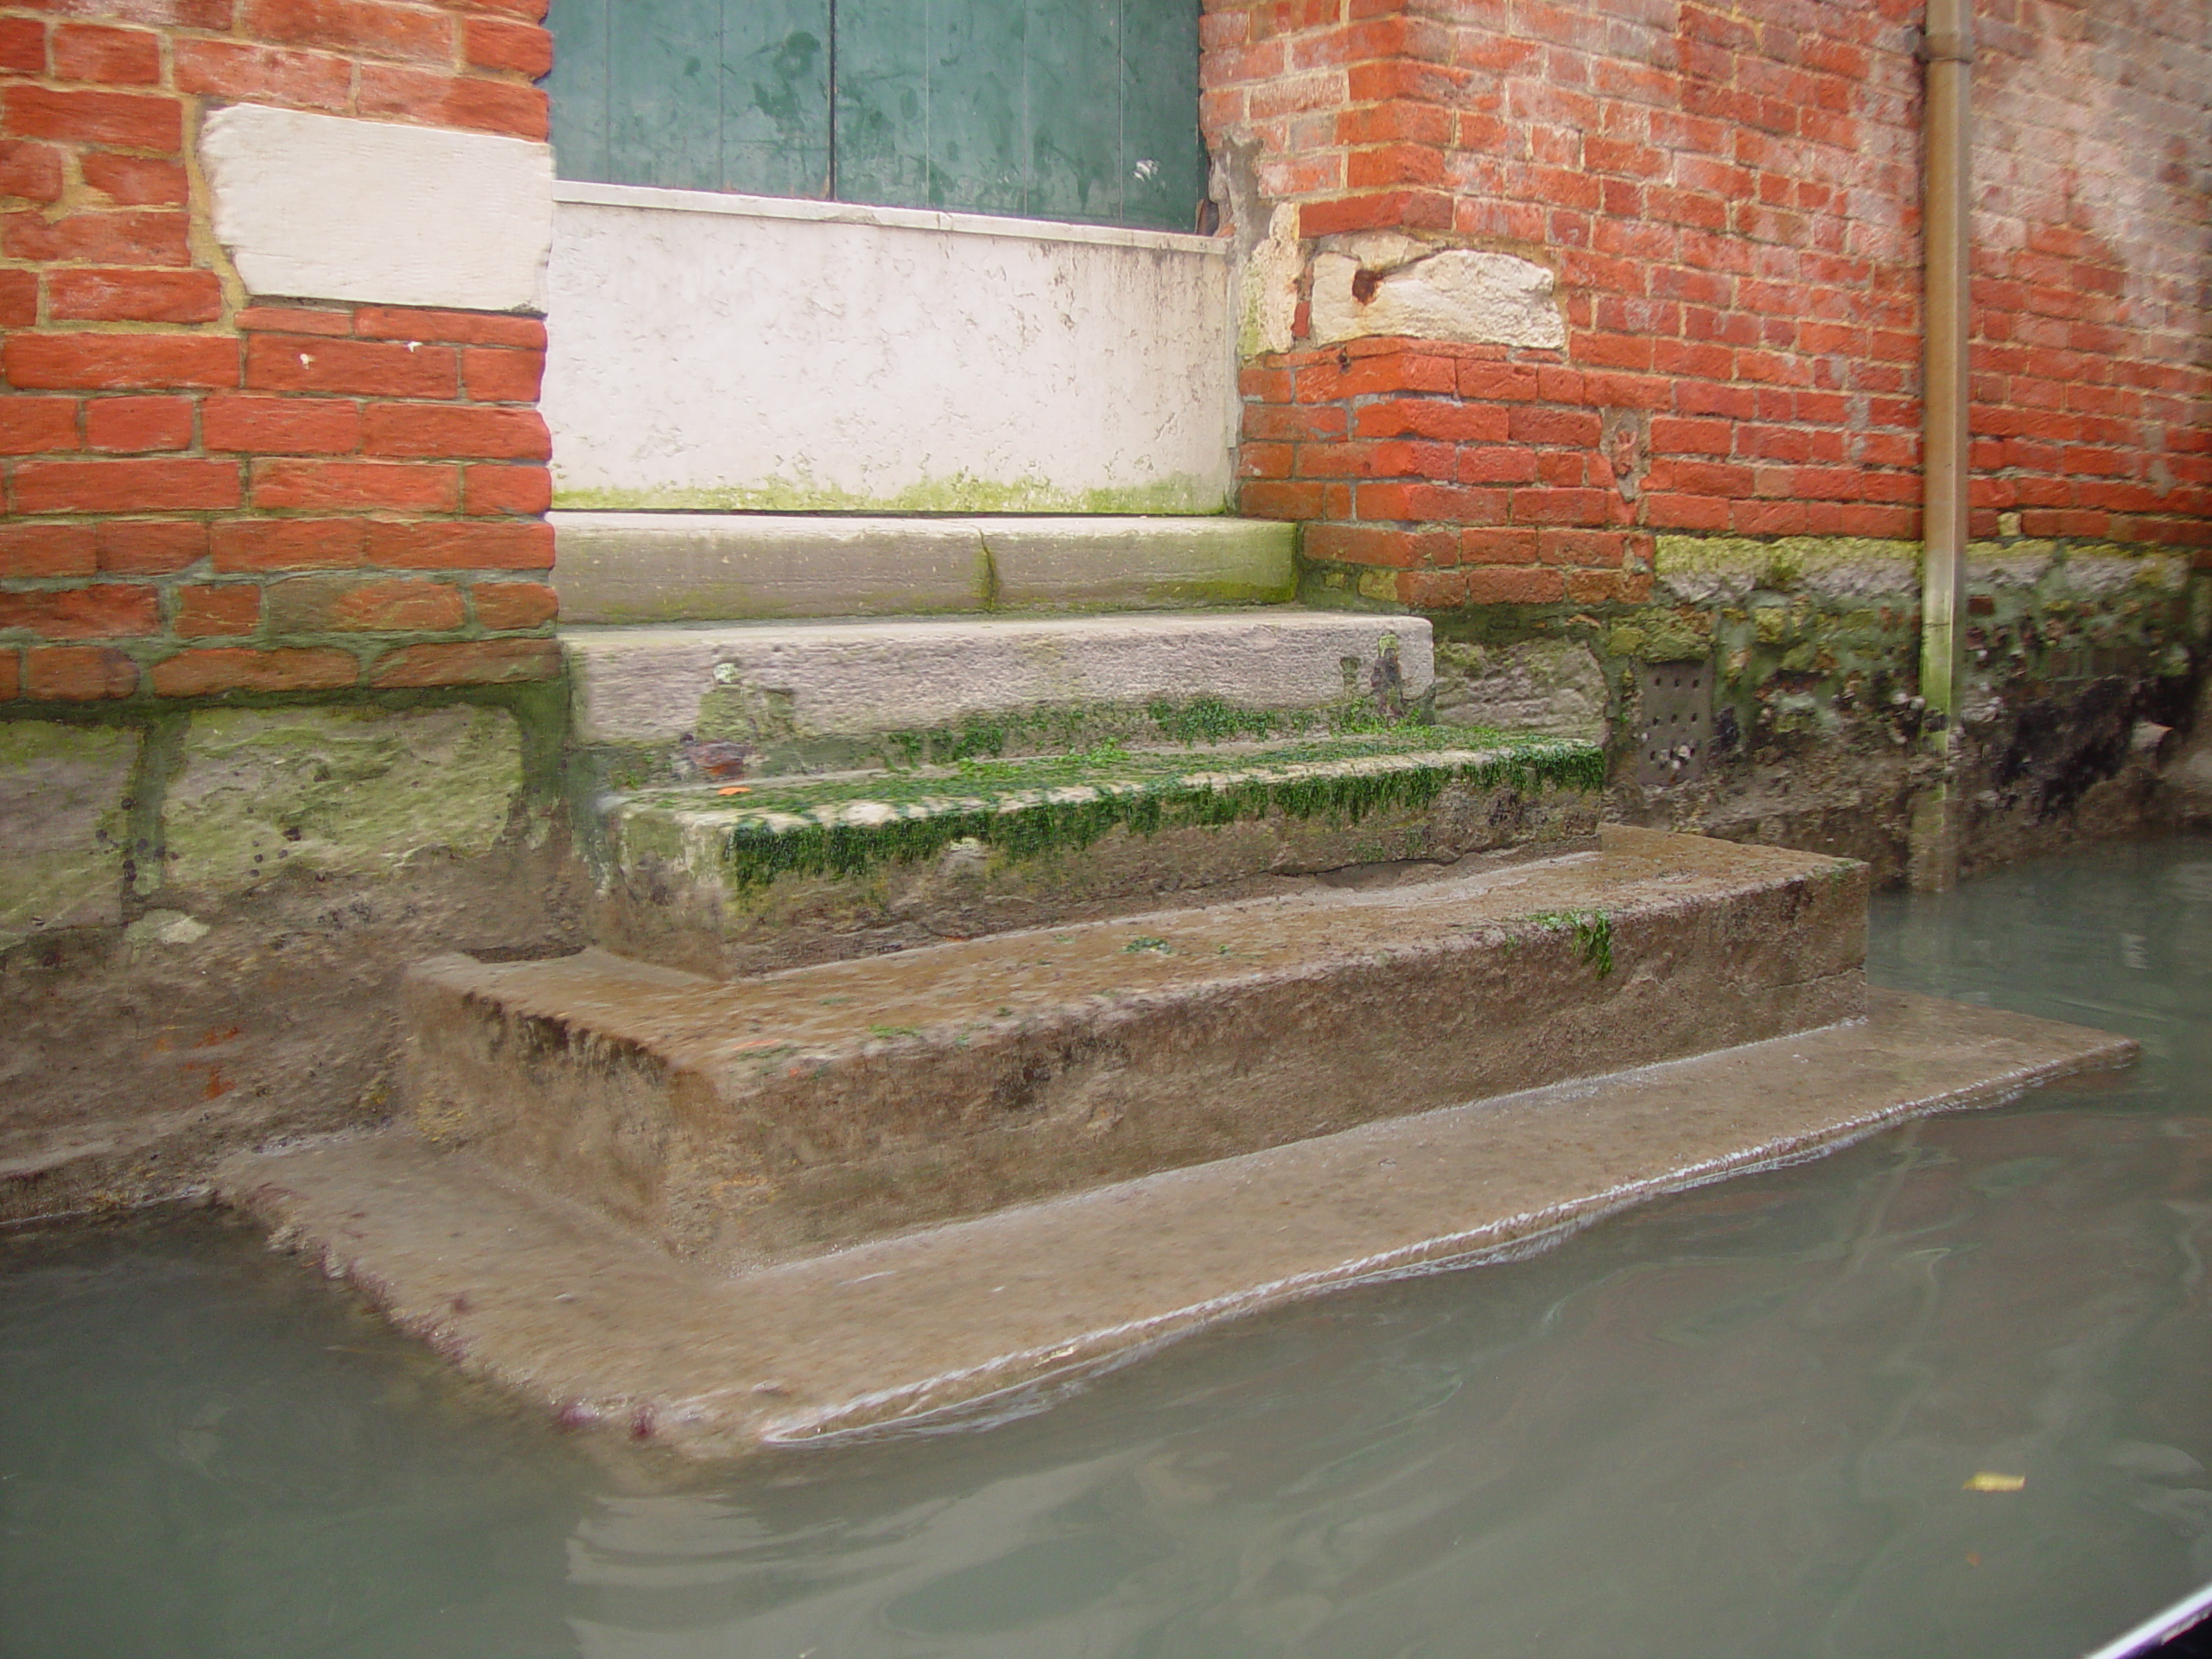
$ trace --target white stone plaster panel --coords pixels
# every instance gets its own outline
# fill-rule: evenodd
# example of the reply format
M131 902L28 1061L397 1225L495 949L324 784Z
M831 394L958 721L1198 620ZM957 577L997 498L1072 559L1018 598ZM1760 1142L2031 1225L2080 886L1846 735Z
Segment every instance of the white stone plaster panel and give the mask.
M1513 256L1462 248L1408 255L1402 251L1389 264L1358 257L1357 252L1325 251L1316 256L1312 266L1311 331L1314 342L1326 344L1360 337L1392 336L1560 349L1567 344L1564 322L1554 296L1554 275L1541 265ZM1366 301L1357 297L1354 281L1364 269L1375 286Z
M918 225L901 216L744 212L745 200L656 190L615 201L560 201L549 280L550 349L542 406L553 432L556 499L563 507L1218 512L1230 496L1234 397L1227 249L1194 238L1075 238L960 215Z
M258 295L493 311L537 308L552 226L552 161L550 147L510 137L240 105L213 111L204 122L198 148L212 189L213 228L250 292Z
M1396 639L1406 696L1422 696L1433 681L1432 632L1424 618L1280 611L1211 615L735 626L580 632L564 639L574 676L576 736L584 742L667 741L695 729L702 697L721 684L790 693L793 719L804 735L849 734L930 726L1031 707L1084 702L1140 703L1161 696L1180 700L1209 694L1249 707L1296 709L1326 706L1344 696L1344 658L1370 664L1387 635Z

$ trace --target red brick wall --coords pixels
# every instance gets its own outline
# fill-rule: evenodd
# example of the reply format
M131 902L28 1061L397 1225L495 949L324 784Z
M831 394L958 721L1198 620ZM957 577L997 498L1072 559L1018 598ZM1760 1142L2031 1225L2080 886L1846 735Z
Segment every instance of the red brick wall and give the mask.
M1919 531L1919 85L1913 0L1771 0L1732 7L1638 0L1550 5L1523 0L1210 0L1202 74L1209 137L1256 145L1261 193L1299 206L1303 236L1408 229L1535 260L1554 270L1568 337L1563 352L1381 339L1262 357L1245 367L1244 511L1309 522L1308 556L1360 569L1369 594L1423 606L1639 598L1654 533L1916 537ZM2206 545L2208 396L2202 296L2212 71L2202 8L1986 0L1978 160L1975 531ZM2120 218L2097 205L2119 184L2139 210ZM2061 106L2063 156L2044 131Z
M251 305L214 243L190 144L207 108L244 101L543 138L542 0L478 0L412 6L372 0L0 0L0 698L57 701L498 682L551 674L548 436L536 410L544 331L535 318L347 305Z
M2022 532L2212 546L2212 9L2159 0L2103 0L2069 5L2039 0L1978 0L1973 385L1977 533L1993 533L1999 512L2018 512Z

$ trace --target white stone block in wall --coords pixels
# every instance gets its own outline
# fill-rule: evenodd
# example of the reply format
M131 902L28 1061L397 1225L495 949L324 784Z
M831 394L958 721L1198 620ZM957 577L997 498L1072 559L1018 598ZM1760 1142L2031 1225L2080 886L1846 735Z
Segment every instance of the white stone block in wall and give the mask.
M253 295L493 311L537 308L552 223L552 162L550 146L505 137L240 105L216 111L204 123L198 148L213 193L213 227Z

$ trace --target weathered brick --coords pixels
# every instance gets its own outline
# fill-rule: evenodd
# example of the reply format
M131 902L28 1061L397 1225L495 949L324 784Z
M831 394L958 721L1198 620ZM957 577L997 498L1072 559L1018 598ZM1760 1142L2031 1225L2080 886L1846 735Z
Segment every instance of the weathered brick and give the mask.
M550 639L499 639L475 641L425 644L404 647L379 658L372 670L369 682L375 686L397 688L461 684L492 684L530 682L557 677L562 665L559 641Z
M458 467L407 463L276 459L252 461L252 504L260 511L451 512L461 505Z
M35 17L0 17L0 71L31 76L44 76L48 68L48 40L45 22Z
M553 66L553 41L549 30L503 19L472 18L463 23L463 55L472 67L512 72L532 79L542 79Z
M450 19L429 8L380 3L376 0L244 0L240 19L243 32L252 39L284 45L321 48L353 55L431 63L449 63L453 55L454 26Z
M1556 602L1566 595L1566 584L1563 574L1554 569L1470 568L1465 571L1467 602L1480 604L1539 604Z
M551 475L546 467L516 465L474 465L465 467L466 510L473 516L540 515L550 509L551 498Z
M367 559L371 523L359 518L315 519L238 518L215 522L212 528L211 548L214 570L228 574L302 569L353 569L367 563L388 563L387 560Z
M56 270L47 276L48 314L50 320L143 321L190 323L212 321L221 315L223 300L219 281L212 272L184 270Z
M188 199L188 178L181 162L108 153L87 152L79 156L79 164L86 185L119 206L182 206Z
M534 570L550 569L555 561L553 529L541 521L403 522L378 519L366 525L366 563L391 569Z
M137 664L121 651L97 646L32 647L23 653L22 696L29 699L64 702L102 701L131 696L137 691L140 676Z
M364 63L359 73L357 107L365 116L393 116L539 141L546 137L548 130L547 98L542 88L468 75L460 76Z
M238 691L276 692L341 689L359 683L359 662L351 652L323 648L282 648L218 647L188 650L154 664L151 672L152 690L160 696L197 696Z
M470 589L475 620L481 627L496 632L536 628L556 620L559 604L554 589L542 583L515 582L478 582Z
M173 632L181 638L236 637L249 635L256 631L260 619L262 588L251 583L190 585L179 590Z
M361 446L365 454L391 457L543 460L550 455L550 437L543 418L533 410L454 404L393 403L371 404L364 410Z
M11 213L0 218L0 252L10 257L41 263L87 261L110 264L182 267L191 264L188 218L181 212L155 209L112 209L71 213L53 220L35 213Z
M238 384L239 352L236 340L219 336L89 334L17 334L0 343L0 369L13 387L28 390L137 390L163 388L227 388Z
M0 135L152 150L172 155L181 152L182 136L182 105L175 97L99 91L50 89L19 82L0 90Z
M151 575L168 575L185 569L207 556L209 541L207 524L197 520L105 519L93 526L99 569L105 573Z
M115 86L158 85L162 76L160 42L154 32L68 22L54 29L49 47L54 79Z
M183 38L174 43L175 82L179 91L333 112L346 111L352 99L353 64L339 54L233 41Z
M312 391L394 398L450 399L459 389L456 355L450 347L391 342L255 334L247 337L245 384L248 390L280 392Z
M334 576L292 578L275 583L267 593L268 616L272 631L283 634L361 632L441 632L456 630L466 621L462 589L454 585L422 578L355 579Z
M122 638L154 633L162 626L157 590L151 587L118 584L94 584L73 588L0 592L0 630L25 630L47 639L82 639Z
M111 513L219 510L238 505L241 492L236 462L181 458L144 460L35 461L17 465L9 491L14 511L28 513L91 512Z
M537 318L499 314L364 305L354 313L354 331L362 339L518 347L542 352L546 343L545 324Z
M535 403L539 397L543 365L543 351L480 347L462 352L462 372L468 397L478 402Z
M86 524L35 524L0 522L0 578L73 577L92 575L99 569L92 527Z
M85 410L86 447L95 450L120 453L139 453L181 450L192 445L194 407L191 398L183 397L109 397L89 399Z
M334 398L239 395L210 396L201 408L202 442L209 451L267 455L349 454L361 448L361 417L357 404Z
M71 397L16 395L0 398L0 455L20 455L74 450L79 447L79 404Z
M15 197L39 203L59 201L64 188L63 151L53 145L0 138L0 198Z

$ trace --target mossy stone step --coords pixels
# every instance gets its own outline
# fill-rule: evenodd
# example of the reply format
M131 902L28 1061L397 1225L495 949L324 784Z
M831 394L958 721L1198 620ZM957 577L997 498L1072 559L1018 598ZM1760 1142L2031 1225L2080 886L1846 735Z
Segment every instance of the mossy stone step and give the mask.
M1419 718L1433 686L1432 628L1425 619L1274 607L1235 612L1072 617L995 616L933 620L850 620L801 623L567 629L563 641L573 682L573 741L606 787L626 790L683 781L697 772L697 746L741 747L753 773L785 773L1065 753L1109 741L1158 746L1322 734L1380 716Z
M610 802L604 817L606 874L595 935L612 949L689 970L727 976L1032 925L1095 918L1164 903L1254 896L1354 870L1524 856L1592 844L1605 772L1603 751L1588 742L1404 725L1318 740L1166 750L1101 748L1074 754L806 779L779 779L642 792Z

